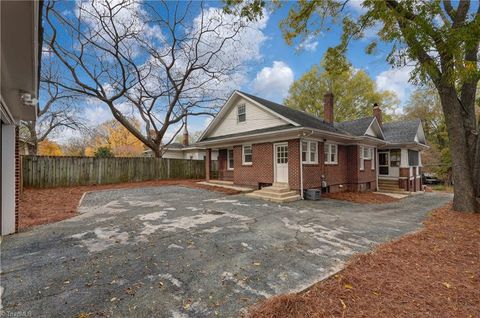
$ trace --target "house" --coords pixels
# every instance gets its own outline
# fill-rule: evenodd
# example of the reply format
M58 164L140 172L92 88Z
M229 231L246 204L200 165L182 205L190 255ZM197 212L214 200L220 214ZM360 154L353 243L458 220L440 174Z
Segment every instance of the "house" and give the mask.
M40 9L38 1L0 1L1 27L0 45L1 57L1 86L0 105L1 173L0 180L1 204L1 214L0 223L1 235L14 233L18 227L18 197L20 186L20 167L18 126L19 120L36 120L36 101L38 97L38 87L39 59L41 43L40 21L39 16Z
M420 153L426 146L422 125L420 121L387 123L382 124L382 112L378 104L373 107L372 116L356 120L338 123L334 122L333 94L326 94L324 100L324 119L236 90L230 97L196 143L207 150L206 170L208 182L214 175L218 180L229 181L236 185L250 186L259 189L265 186L275 185L274 189L284 193L287 187L293 199L293 193L303 195L303 189L320 189L331 192L344 191L368 191L380 189L391 190L419 191L421 187L421 164ZM212 151L218 151L218 171L212 171L211 156Z
M164 152L161 158L172 159L177 159L200 160L206 160L206 148L194 145L190 145L189 140L189 135L188 130L186 124L185 127L182 138L182 143L176 142L171 143L164 147ZM153 150L149 149L144 152L144 156L149 157L153 157L154 155ZM217 152L213 150L211 160L217 160Z

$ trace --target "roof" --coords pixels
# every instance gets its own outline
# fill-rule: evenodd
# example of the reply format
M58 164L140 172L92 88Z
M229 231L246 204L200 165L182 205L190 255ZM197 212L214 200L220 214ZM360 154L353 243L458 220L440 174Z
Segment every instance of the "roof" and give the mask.
M306 113L262 98L246 93L240 91L238 92L244 95L265 107L296 123L304 127L317 129L327 131L343 134L346 132L340 130L336 128L332 125L315 116Z
M295 126L290 124L286 125L284 125L266 128L243 132L226 135L218 136L202 139L202 141L211 141L229 138L244 136L249 135L255 135L255 134L271 132L284 130L290 128L295 128Z
M342 130L347 132L352 135L357 136L363 136L372 122L374 118L373 116L369 116L371 117L366 117L355 120L336 123L335 122L335 127Z
M413 120L391 122L383 124L382 129L385 135L386 141L393 143L406 143L415 142L415 138L417 134L419 126L422 122L418 119Z
M374 119L374 116L365 117L351 121L337 122L332 125L317 117L301 111L240 91L236 91L239 93L268 109L287 119L293 123L274 127L264 128L232 134L206 138L203 138L199 141L211 141L258 134L279 131L299 126L303 128L309 128L349 136L353 136L357 137L364 136ZM381 130L385 137L385 141L393 143L407 143L414 142L421 122L418 120L400 121L382 124Z

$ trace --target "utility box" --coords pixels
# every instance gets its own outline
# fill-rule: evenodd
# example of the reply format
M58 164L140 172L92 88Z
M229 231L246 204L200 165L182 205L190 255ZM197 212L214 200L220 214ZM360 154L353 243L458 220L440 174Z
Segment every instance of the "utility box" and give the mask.
M306 189L308 190L304 190L304 199L309 200L320 200L321 196L321 190L319 189Z

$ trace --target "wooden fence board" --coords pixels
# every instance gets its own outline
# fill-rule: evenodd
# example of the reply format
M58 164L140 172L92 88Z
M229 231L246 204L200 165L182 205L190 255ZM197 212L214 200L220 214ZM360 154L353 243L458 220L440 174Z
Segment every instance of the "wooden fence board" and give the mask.
M103 158L81 157L61 157L39 156L22 156L22 174L23 186L37 188L47 188L84 185L118 183L136 181L158 180L165 179L200 179L205 178L205 165L203 160L145 158L141 157L135 158Z

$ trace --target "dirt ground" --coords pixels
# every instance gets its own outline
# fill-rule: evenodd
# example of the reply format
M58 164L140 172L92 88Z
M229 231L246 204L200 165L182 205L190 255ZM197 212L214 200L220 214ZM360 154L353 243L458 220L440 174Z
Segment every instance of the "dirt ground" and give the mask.
M332 199L348 201L357 203L372 204L378 204L394 202L400 200L386 195L373 192L337 192L335 193L331 193L323 194L324 197Z
M60 188L38 189L32 189L26 188L20 196L19 209L19 229L23 230L36 225L51 223L63 220L77 215L77 207L80 199L85 192L112 189L160 186L171 185L179 185L187 187L204 189L222 192L228 194L238 194L238 191L222 188L197 184L198 180L156 180L150 181L115 184L101 185L81 186Z
M301 293L277 296L266 300L250 310L250 317L431 317L480 317L480 214L454 212L448 205L434 211L426 222L423 230L389 243L383 244L371 253L360 255L352 259L347 267L336 275L314 285Z

